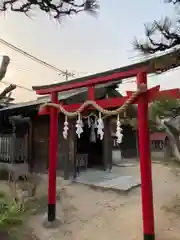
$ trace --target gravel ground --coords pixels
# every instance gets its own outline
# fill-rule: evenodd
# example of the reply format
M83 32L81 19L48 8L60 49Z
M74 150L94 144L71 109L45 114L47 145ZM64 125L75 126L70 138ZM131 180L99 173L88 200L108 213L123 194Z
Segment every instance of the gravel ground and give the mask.
M57 202L57 214L62 222L58 229L44 229L42 225L44 214L35 216L30 219L29 224L33 229L40 240L80 240L101 240L118 239L121 235L121 239L134 240L143 239L142 234L141 198L140 189L141 188L132 190L128 195L124 195L111 191L93 190L86 186L75 184L64 187L60 194L60 201ZM153 164L153 177L154 199L155 221L155 226L157 239L166 240L178 240L180 235L179 225L180 226L180 187L179 167L175 165L171 165ZM135 177L139 177L139 165L132 167L117 167L112 170L120 175L130 175ZM47 192L47 182L43 181L39 194Z

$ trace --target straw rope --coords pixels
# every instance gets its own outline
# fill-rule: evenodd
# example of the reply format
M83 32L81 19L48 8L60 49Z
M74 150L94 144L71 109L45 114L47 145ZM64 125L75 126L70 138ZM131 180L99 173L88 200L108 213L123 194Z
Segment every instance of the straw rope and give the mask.
M106 116L110 116L120 114L126 111L127 109L134 101L140 94L147 91L147 89L146 85L142 84L141 83L138 87L137 91L133 93L131 97L127 99L127 100L123 105L118 108L114 110L110 110L104 109L94 101L90 100L88 100L81 105L79 109L74 112L67 112L61 104L50 103L46 103L40 106L40 108L51 107L53 107L59 109L65 116L70 117L75 117L79 115L85 108L89 106L93 106L95 109L101 113Z

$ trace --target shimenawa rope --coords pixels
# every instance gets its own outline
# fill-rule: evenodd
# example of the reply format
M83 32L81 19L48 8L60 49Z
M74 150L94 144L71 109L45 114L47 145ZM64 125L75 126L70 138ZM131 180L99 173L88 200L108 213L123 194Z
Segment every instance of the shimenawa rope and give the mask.
M68 117L74 117L79 115L86 107L91 106L92 106L101 113L106 116L110 116L119 114L125 112L126 110L134 101L140 94L146 91L147 91L146 85L142 84L141 83L138 87L138 90L132 94L132 96L127 99L127 100L123 105L118 108L114 110L110 110L104 109L100 106L94 101L90 100L88 100L82 104L78 110L74 112L69 112L65 110L61 104L50 103L46 103L41 106L40 108L51 107L58 108L62 113Z

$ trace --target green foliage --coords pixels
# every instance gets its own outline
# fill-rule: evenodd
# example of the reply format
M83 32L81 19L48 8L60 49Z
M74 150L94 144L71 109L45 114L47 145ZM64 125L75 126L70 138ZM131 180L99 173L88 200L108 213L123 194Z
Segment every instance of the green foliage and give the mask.
M46 211L47 203L47 195L38 198L36 197L30 198L31 195L27 195L26 191L30 189L30 193L32 189L35 194L39 181L33 175L33 179L28 179L30 186L28 187L26 181L18 181L15 186L13 181L7 183L8 187L10 187L10 195L6 194L6 191L0 191L0 232L6 234L8 239L17 240L29 238L27 239L36 239L31 232L26 233L26 220L29 216L34 215L39 213L43 213ZM18 184L21 183L21 185Z
M23 210L20 208L19 208L18 204L14 201L9 199L9 198L4 192L0 192L0 230L8 230L8 232L10 228L17 225L21 225L22 223Z
M160 129L159 125L158 127L155 121L149 120L149 126L150 132L160 132L164 131L164 128L161 127Z
M178 99L170 98L162 98L159 100L157 100L152 103L149 109L149 124L151 131L163 131L163 129L158 127L157 128L156 121L156 117L162 118L169 117L173 115L174 109L177 109L180 105L179 101Z
M152 121L156 119L154 118L157 116L161 118L164 117L172 116L174 109L176 109L180 106L179 101L179 100L172 98L162 98L162 99L154 101L150 107L150 118Z

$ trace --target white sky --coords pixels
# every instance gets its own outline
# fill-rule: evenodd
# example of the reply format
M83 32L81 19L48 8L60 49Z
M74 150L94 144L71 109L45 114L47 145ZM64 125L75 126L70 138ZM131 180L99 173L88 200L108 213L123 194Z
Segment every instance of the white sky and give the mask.
M94 18L84 13L68 18L64 19L61 25L49 18L43 13L35 10L32 15L33 20L20 13L14 13L10 12L5 15L1 14L0 19L1 38L19 47L35 56L56 66L61 69L75 72L77 77L118 67L133 63L134 59L130 57L137 55L132 46L132 42L135 36L142 37L144 33L144 22L150 22L155 19L159 19L165 15L174 16L173 10L169 4L163 4L162 1L156 0L146 1L142 0L130 1L122 1L110 0L100 0L101 10L98 18ZM55 72L27 58L0 44L0 55L6 54L10 56L11 61L5 81L18 84L29 88L33 85L39 85L62 81L63 77L60 76ZM162 89L179 88L179 69L160 76L149 79L149 86L153 86L160 84ZM13 93L17 101L28 101L36 98L34 91L27 91L19 88ZM135 84L130 83L121 85L120 90L123 94L127 90L135 90ZM0 87L5 87L2 83Z

